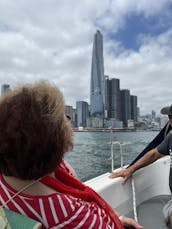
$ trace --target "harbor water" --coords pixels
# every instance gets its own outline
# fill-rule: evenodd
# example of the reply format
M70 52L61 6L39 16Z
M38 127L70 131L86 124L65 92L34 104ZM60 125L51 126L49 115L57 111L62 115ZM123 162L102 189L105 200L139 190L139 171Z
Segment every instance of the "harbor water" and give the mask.
M153 131L132 131L128 132L112 132L112 134L109 132L74 132L74 147L72 151L66 154L65 158L72 166L75 170L80 180L85 181L94 177L102 174L107 172L111 172L111 164L110 153L111 141L119 141L122 145L124 165L129 164L144 148L157 134L159 132ZM114 149L114 167L116 168L120 166L119 146L115 144Z

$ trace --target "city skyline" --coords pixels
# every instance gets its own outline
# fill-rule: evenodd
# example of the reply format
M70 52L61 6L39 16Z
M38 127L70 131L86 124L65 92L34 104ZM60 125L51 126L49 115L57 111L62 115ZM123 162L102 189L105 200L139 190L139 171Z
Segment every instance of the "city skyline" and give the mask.
M144 0L136 1L138 0L105 0L98 3L94 0L87 0L71 2L67 0L53 0L50 2L39 0L35 1L31 0L29 2L25 0L19 2L16 0L13 1L7 0L0 2L0 31L1 37L0 50L1 54L0 61L0 83L13 86L23 83L32 83L41 79L48 80L58 85L64 94L66 103L75 106L76 101L81 100L89 102L92 47L93 35L95 31L100 30L104 38L104 59L105 75L120 79L121 84L121 88L129 88L131 93L138 96L138 104L141 114L148 114L152 109L159 113L162 107L171 105L172 101L171 90L172 56L172 46L171 42L172 34L172 2L169 0L161 0L148 2Z
M109 79L109 77L107 76L105 76L105 80L107 85L107 82L113 85L113 87L111 86L113 89L110 90L111 92L109 95L113 101L112 103L112 100L110 105L112 108L113 109L109 112L113 112L114 114L115 115L109 114L107 115L109 119L110 118L120 119L120 113L114 113L114 110L118 109L115 106L114 108L115 103L114 102L114 98L116 97L117 106L121 105L117 103L121 102L119 100L119 95L115 94L116 93L119 91L125 91L127 89L122 89L120 90L120 80L115 78ZM134 110L134 107L137 107L137 96L133 95L131 95L131 104L134 103L131 106L131 110L133 106L133 112L132 110L131 113L131 120L132 118L135 122L136 121L135 118L137 113L138 112ZM82 103L87 103L88 107L89 105L90 104L85 101L76 101L76 106L73 107L73 106L67 104L64 106L68 107L69 110L66 110L67 115L68 114L72 114L73 113L73 109L77 109L77 103L84 102ZM8 84L2 84L1 87L1 92L0 94L2 95L11 90L11 86ZM105 103L109 105L108 103L110 102L109 97L108 99L106 94L106 99L107 101ZM151 113L155 113L153 114L156 115L156 112L153 110L151 110L151 111L148 115ZM108 87L106 84L105 88L107 89ZM116 85L114 88L114 81ZM88 108L87 108L88 110L90 109ZM127 90L129 91L128 88ZM113 90L113 93L112 91ZM106 108L105 109L106 111ZM105 117L106 119L106 116Z
M90 122L89 124L91 128L92 126L99 127L117 127L122 126L126 127L133 126L138 122L137 108L137 96L130 95L130 89L120 89L120 80L115 78L109 79L109 76L104 74L104 66L103 43L103 36L98 29L94 36L93 42L92 57L91 73L90 88ZM86 119L83 117L89 116L87 109L86 110L84 102L80 102L79 106L78 105L79 102L76 102L77 104L76 108L77 116L83 122L79 121L78 123L83 123L83 126L87 126L86 123ZM102 123L97 123L98 119Z

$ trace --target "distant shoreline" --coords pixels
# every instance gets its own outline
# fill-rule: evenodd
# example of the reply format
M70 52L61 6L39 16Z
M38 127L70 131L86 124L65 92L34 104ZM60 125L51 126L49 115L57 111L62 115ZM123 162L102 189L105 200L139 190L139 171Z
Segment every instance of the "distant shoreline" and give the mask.
M105 128L85 128L83 129L73 128L73 131L76 132L129 132L144 131L160 131L160 129L150 129L146 128L148 129L131 128L111 128L113 129Z

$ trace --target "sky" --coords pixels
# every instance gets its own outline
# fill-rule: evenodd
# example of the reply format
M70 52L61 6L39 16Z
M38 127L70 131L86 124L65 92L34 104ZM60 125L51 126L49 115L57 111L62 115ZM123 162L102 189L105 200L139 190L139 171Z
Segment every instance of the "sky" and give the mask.
M19 84L32 83L41 80L48 80L56 84L64 94L66 105L70 105L76 108L76 101L85 101L90 102L90 88L91 66L93 39L97 30L100 30L103 36L104 54L104 64L105 74L112 78L116 78L120 79L120 85L121 89L129 89L131 95L137 95L141 114L147 114L154 110L158 115L161 108L172 104L172 1L170 0L102 0L9 0L0 0L0 84L9 84L13 87Z

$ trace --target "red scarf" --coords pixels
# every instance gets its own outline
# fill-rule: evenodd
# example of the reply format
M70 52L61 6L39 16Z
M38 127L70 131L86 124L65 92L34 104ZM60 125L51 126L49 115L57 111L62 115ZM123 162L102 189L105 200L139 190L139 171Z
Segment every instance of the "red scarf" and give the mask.
M55 172L56 179L50 176L47 176L41 179L41 182L59 192L67 194L74 196L72 197L80 198L85 201L90 202L95 202L99 207L104 209L106 213L110 216L111 220L113 221L115 225L115 229L124 229L123 225L114 211L106 201L97 193L92 189L84 184L61 168L57 168Z

